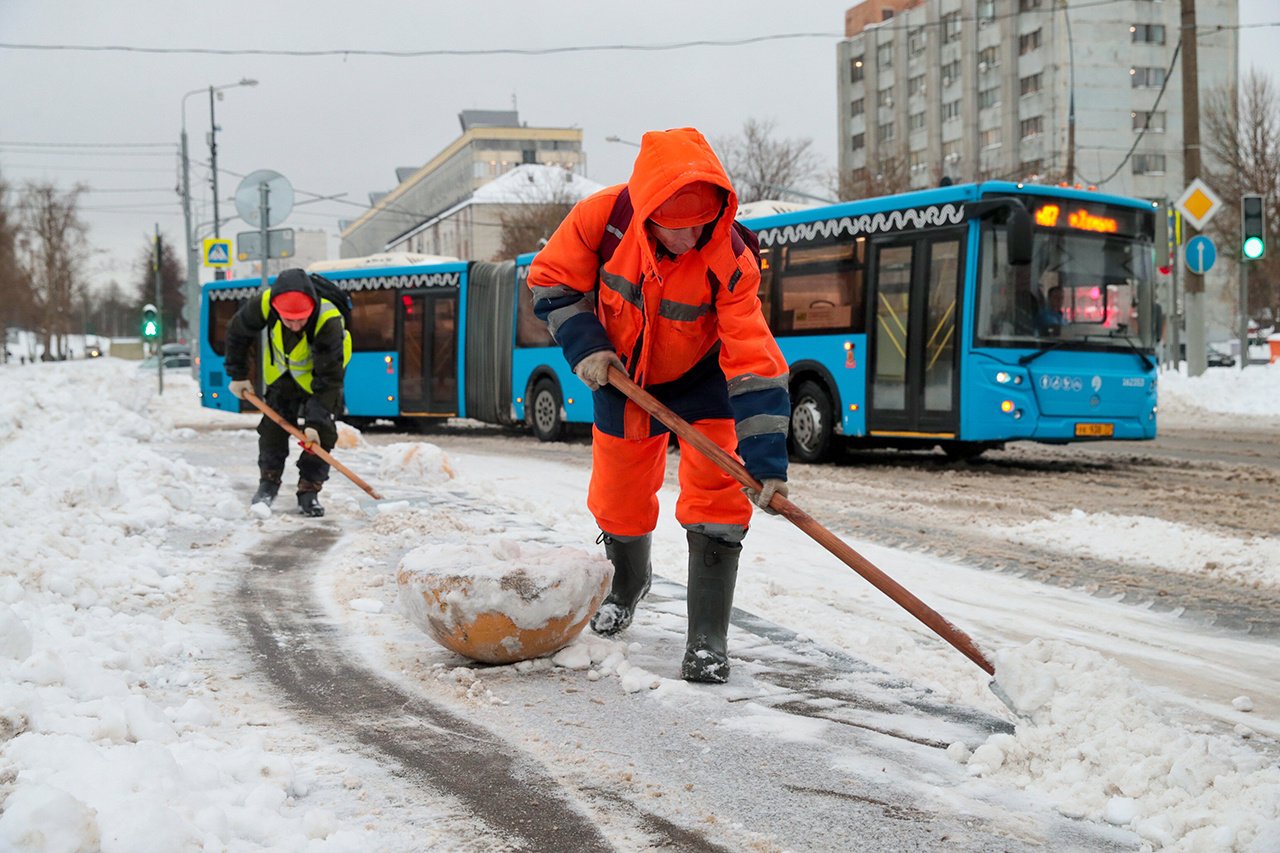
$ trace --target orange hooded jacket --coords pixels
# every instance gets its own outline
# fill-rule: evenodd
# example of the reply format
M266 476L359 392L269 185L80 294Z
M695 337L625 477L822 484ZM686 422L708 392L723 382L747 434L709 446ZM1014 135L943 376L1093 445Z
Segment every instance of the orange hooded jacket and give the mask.
M736 418L740 452L754 476L786 479L785 436L789 418L788 368L763 316L758 295L760 268L748 247L735 253L730 233L737 207L736 193L710 146L697 130L684 128L646 133L627 187L635 213L612 255L602 267L598 251L622 184L604 189L578 203L532 263L528 279L538 315L546 320L572 367L588 354L609 348L617 352L633 379L689 420L719 416ZM724 189L727 202L695 248L675 258L660 248L645 226L652 213L682 187L701 180ZM627 438L645 437L663 429L629 401L619 419L620 393L607 386L595 394L596 425L606 433ZM719 344L717 358L709 358Z

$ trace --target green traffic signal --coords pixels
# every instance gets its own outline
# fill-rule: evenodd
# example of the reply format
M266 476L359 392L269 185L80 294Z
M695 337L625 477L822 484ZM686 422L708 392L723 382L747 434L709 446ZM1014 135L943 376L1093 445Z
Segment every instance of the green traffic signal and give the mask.
M143 309L140 330L143 338L147 340L156 340L160 335L160 319L156 308L148 303Z
M1241 247L1242 255L1245 260L1259 260L1266 254L1266 218L1263 197L1257 194L1247 194L1241 196L1241 222L1242 240Z

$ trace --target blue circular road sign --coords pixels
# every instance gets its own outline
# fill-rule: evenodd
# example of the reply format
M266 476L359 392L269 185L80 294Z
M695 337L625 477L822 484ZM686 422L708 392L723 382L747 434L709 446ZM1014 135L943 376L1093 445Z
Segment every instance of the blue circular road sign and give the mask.
M1203 235L1197 235L1188 241L1185 250L1185 262L1189 271L1196 274L1203 274L1208 272L1213 266L1216 260L1216 248L1211 239Z

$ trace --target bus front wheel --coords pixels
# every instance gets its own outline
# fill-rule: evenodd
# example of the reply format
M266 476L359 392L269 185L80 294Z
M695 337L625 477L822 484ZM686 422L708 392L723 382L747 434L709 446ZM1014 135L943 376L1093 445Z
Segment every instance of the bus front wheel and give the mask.
M565 425L561 415L561 396L556 384L552 380L544 378L536 382L528 400L526 413L528 422L533 433L541 441L548 442L560 440L564 436Z
M813 381L806 380L799 385L793 399L790 427L790 439L793 456L800 461L810 463L822 462L830 457L833 443L834 409L830 395L821 385Z

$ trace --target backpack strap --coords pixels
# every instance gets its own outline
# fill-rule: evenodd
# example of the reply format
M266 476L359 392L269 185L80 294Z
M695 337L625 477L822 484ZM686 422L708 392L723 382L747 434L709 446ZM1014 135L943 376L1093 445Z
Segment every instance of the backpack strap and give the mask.
M601 268L614 254L632 220L634 212L629 193L629 187L624 187L622 191L616 198L599 245L597 252Z

